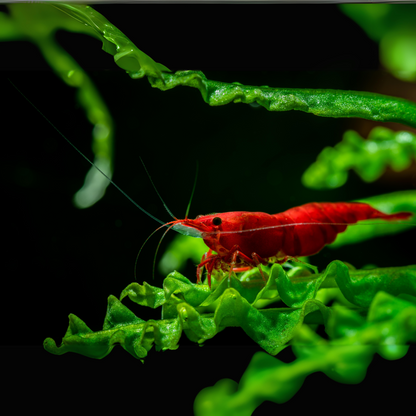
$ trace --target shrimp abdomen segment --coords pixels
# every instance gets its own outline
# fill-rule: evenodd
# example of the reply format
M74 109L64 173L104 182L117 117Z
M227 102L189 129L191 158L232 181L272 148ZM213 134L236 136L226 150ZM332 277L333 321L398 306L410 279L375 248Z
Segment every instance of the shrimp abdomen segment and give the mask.
M364 203L349 203L341 202L339 203L310 203L297 207L293 208L281 213L275 214L276 220L282 224L287 224L284 228L284 237L282 242L281 251L286 255L295 257L302 256L309 256L317 253L326 245L332 243L335 239L338 233L345 231L347 225L356 223L359 221L370 219L385 219L389 220L408 219L412 213L385 214Z
M220 233L220 245L229 251L233 246L238 245L240 251L250 258L253 252L263 258L274 257L281 245L283 234L283 228L277 227L281 222L272 215L261 212L236 212L229 215L223 214L223 228Z

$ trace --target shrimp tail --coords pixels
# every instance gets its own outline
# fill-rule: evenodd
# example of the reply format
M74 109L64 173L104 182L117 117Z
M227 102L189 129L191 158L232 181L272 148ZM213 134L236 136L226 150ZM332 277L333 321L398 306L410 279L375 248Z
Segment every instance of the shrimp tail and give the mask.
M407 220L411 218L414 214L411 212L401 212L392 214L387 214L379 213L383 215L374 217L375 218L385 219L390 221L391 220Z
M391 214L386 214L376 209L365 203L353 202L325 203L311 203L290 209L282 213L273 215L278 219L281 224L294 224L293 228L285 230L281 248L283 254L295 257L302 256L309 256L315 254L321 250L324 246L333 242L338 234L346 230L347 226L361 221L373 219L379 219L391 221L407 220L414 214L410 212L402 212Z

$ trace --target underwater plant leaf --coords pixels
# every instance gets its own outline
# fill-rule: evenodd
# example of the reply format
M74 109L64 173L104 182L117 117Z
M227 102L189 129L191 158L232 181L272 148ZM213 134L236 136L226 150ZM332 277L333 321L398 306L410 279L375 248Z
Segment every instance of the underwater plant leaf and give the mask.
M103 326L104 331L121 327L140 324L145 323L145 321L139 318L124 305L118 300L113 296L109 296L108 302L107 311Z
M383 328L384 333L391 334L387 342L380 345L377 352L384 358L390 360L395 360L404 357L410 346L405 344L408 342L416 343L416 328L415 319L416 297L408 295L400 295L397 297L393 297L383 292L378 292L369 308L368 315L368 322L373 323L383 323L390 318L390 324L388 328Z
M259 310L255 308L233 288L227 288L221 295L213 318L218 332L229 326L236 327L241 327L246 333L251 338L270 354L275 355L284 348L286 343L293 337L293 333L296 329L303 321L306 315L317 310L321 310L324 321L327 317L326 306L317 300L311 299L307 300L302 306L302 308L279 308Z
M391 360L402 358L404 349L397 347L409 347L404 344L409 342L414 343L416 340L416 323L412 321L416 315L416 298L412 296L408 295L404 298L391 295L383 291L379 291L374 297L371 303L366 317L359 316L356 311L350 310L335 303L332 309L332 314L326 326L326 331L330 338L336 340L344 337L348 337L350 343L361 343L365 340L373 338L372 342L376 343L380 348L377 352L385 358Z
M286 111L295 110L302 111L323 117L355 117L384 122L391 121L416 127L416 103L407 100L374 93L357 91L305 89L293 88L274 88L266 86L246 86L236 82L230 83L208 80L201 71L188 70L171 73L162 73L163 81L159 78L149 76L148 79L152 86L163 91L179 86L187 86L199 89L205 102L212 106L224 105L231 102L251 104L256 103L270 111ZM129 74L132 78L136 78L133 72Z
M134 302L138 304L143 306L147 306L153 308L157 308L165 303L165 292L161 289L150 285L144 281L142 286L135 282L127 286L122 292L120 296L120 302L127 296Z
M171 71L162 64L156 62L146 54L137 48L118 28L113 25L102 15L88 5L56 3L53 6L72 17L93 30L103 43L102 49L106 52L114 56L114 60L117 65L128 72L134 71L136 79L145 76L155 77L163 81L161 71Z
M212 338L218 332L223 329L219 329L215 323L213 314L201 314L194 308L188 304L182 302L177 308L180 317L183 323L184 331L189 340L202 344L206 340Z
M152 86L164 90L168 90L180 85L193 87L199 89L205 102L212 106L224 105L230 102L256 103L271 111L281 111L298 110L324 117L359 117L371 120L399 122L416 127L416 104L407 100L366 92L334 90L322 90L287 88L271 88L267 86L245 86L237 82L229 83L207 80L204 74L200 71L178 71L169 75L170 70L162 64L157 63L139 49L117 28L109 22L106 18L89 6L59 3L53 6L91 28L103 43L103 50L113 55L116 64L127 71L133 79L141 78L147 76Z
M110 296L108 299L108 307L105 322L109 323L114 309L116 310L115 314L118 315L118 323L113 326L107 325L107 329L99 332L92 332L81 319L72 314L69 315L69 326L65 335L59 348L56 346L55 341L50 338L45 339L44 344L44 348L51 353L59 355L69 352L75 352L93 358L101 359L110 353L116 343L120 343L124 346L125 342L128 337L130 330L131 312L114 297ZM135 350L130 348L125 348L137 358L141 358L147 355L147 348L140 347ZM134 326L136 337L142 338L145 334L143 330L145 323L136 321ZM126 325L120 324L120 319L123 315L125 311ZM150 348L152 343L146 346Z
M369 346L335 346L325 344L325 340L315 339L311 330L304 325L298 332L303 335L302 342L311 342L313 350L310 356L299 358L290 363L286 363L263 352L255 353L239 383L229 379L223 379L217 382L214 386L203 389L197 396L194 403L195 416L250 416L258 406L266 400L279 404L284 403L291 399L301 387L306 377L315 372L321 371L332 378L343 383L347 379L349 384L362 382L375 351L375 347Z
M156 350L176 349L183 330L190 340L201 344L228 327L240 327L269 354L275 355L287 346L303 323L321 323L328 327L334 309L326 306L316 298L318 288L338 288L349 302L358 307L352 318L348 318L343 325L347 328L361 328L367 308L372 306L371 318L373 323L392 318L392 312L411 307L416 309L416 266L397 267L367 270L356 270L337 260L330 263L321 274L302 275L298 270L292 277L277 263L271 269L267 285L262 280L253 285L241 282L234 276L230 281L230 287L227 276L210 290L208 285L197 285L179 273L174 272L167 276L162 289L145 284L132 283L123 291L121 297L128 297L139 305L154 308L162 305L162 319L145 321L139 318L114 296L108 297L108 307L102 331L94 332L80 319L71 313L69 326L59 349L51 338L44 340L44 346L47 351L58 355L71 351L94 358L104 358L117 343L136 358L143 359L154 343ZM399 294L403 299L397 308L389 307L389 315L381 311L382 303L373 304L380 291L391 297ZM281 299L292 307L285 307L262 309L257 307L259 300L267 299L270 295L275 301ZM402 329L412 325L413 308L404 314ZM328 329L334 338L344 333L342 328Z
M150 320L146 322L137 317L114 296L109 296L108 305L103 330L96 332L92 332L81 319L72 314L69 315L69 326L60 347L57 347L55 341L50 338L45 339L43 348L54 354L59 355L69 352L75 352L93 358L100 359L109 354L116 344L120 344L125 350L138 359L144 358L154 342L157 350L177 349L182 330L182 320L178 318L170 320Z
M267 280L266 284L258 293L255 299L250 304L258 309L261 309L262 305L266 306L271 303L281 300L281 298L277 290L276 280L277 276L276 275L278 271L277 268L273 270L273 266L269 271L263 270L264 275ZM239 278L243 283L248 277L249 272L252 275L260 274L257 268L253 268L253 269L243 274ZM256 281L261 284L260 280ZM246 298L248 301L250 299Z
M254 279L247 281L242 281L240 275L237 279L233 274L229 282L228 278L228 274L223 276L222 280L218 283L212 283L212 288L214 289L204 302L199 306L208 306L214 304L218 299L224 292L226 290L231 287L237 290L239 294L251 304L253 304L258 300L262 298L261 294L266 290L268 290L273 283L269 281L266 284L267 288L264 287L264 281L259 279ZM264 272L265 276L268 276L268 272Z
M384 172L387 166L391 166L393 170L399 172L408 168L416 156L416 135L406 131L394 131L385 127L379 126L372 129L366 140L353 130L349 130L344 133L342 141L332 147L325 147L318 156L316 162L309 166L302 176L303 185L312 189L332 189L337 188L345 184L348 178L348 171L353 170L366 182L372 182L378 179Z
M310 374L320 371L337 382L348 384L357 384L363 381L375 352L388 360L401 358L407 353L409 346L405 343L416 342L416 298L409 296L398 298L381 291L374 298L367 318L363 318L359 312L335 304L331 309L326 327L326 331L330 337L329 341L322 338L307 325L299 326L291 342L292 350L297 358L288 364L263 352L256 352L238 384L230 379L220 380L213 386L203 389L196 397L194 405L195 416L238 416L249 416L262 403L267 400L276 403L285 403L300 389L306 377Z
M180 85L198 88L205 102L212 106L224 105L230 102L255 103L271 111L281 111L298 110L324 117L358 117L378 121L392 121L416 127L416 104L407 100L366 92L335 90L322 90L287 88L271 88L267 86L245 86L237 82L229 83L207 80L204 74L200 71L178 71L169 75L170 70L166 67L157 63L141 51L118 29L100 14L89 6L79 5L55 4L56 7L93 29L103 42L103 49L114 56L116 64L127 71L133 79L141 78L146 75L151 85L164 91Z
M0 24L0 40L20 40L32 42L38 49L45 60L54 72L65 84L76 89L76 98L79 105L84 109L85 115L93 126L92 133L92 147L94 154L94 163L111 179L114 165L113 143L114 139L114 126L112 117L105 102L86 71L77 62L58 42L55 36L56 32L61 29L96 37L95 32L47 4L27 4L11 3L6 6L10 9L10 15L1 13L0 17L7 21L7 25ZM74 195L73 204L78 208L86 208L91 206L103 197L107 187L110 183L93 165L86 174L84 184ZM15 53L19 53L17 44Z
M280 295L282 301L289 307L298 308L302 306L307 299L314 299L321 284L326 277L326 272L317 275L299 276L290 276L285 272L280 264L274 264L271 269L271 277L276 281L277 290Z
M134 44L102 15L89 6L73 4L57 3L47 4L7 4L10 14L0 12L0 41L22 40L32 42L39 50L45 60L57 76L69 86L76 88L76 97L78 102L84 110L87 118L93 124L92 135L92 147L94 154L94 164L111 179L113 174L114 166L114 125L112 117L106 104L88 74L78 63L57 41L55 37L56 32L63 29L67 31L88 35L102 41L102 49L108 53L114 55L115 64L126 70L134 70L135 74L150 75L155 77L160 76L160 71L170 71L167 67L152 60L148 55L136 48ZM76 192L73 198L73 204L78 208L87 208L93 205L103 197L110 182L93 166L87 172L83 186ZM18 43L15 50L18 54Z
M330 312L327 307L317 300L313 299L307 299L301 308L279 308L260 310L251 308L246 320L242 322L242 327L245 332L266 351L272 355L278 354L292 339L297 329L304 321L307 315L317 311L321 312L324 323L330 314Z
M357 224L351 225L347 227L346 231L338 234L334 242L327 246L331 248L336 248L344 245L358 243L375 237L400 233L410 229L414 229L416 213L416 191L411 190L407 191L401 191L357 200L354 202L364 202L385 213L390 214L402 211L413 212L415 215L409 219L395 222L380 220L369 220L361 221Z
M306 315L319 309L325 314L325 306L318 301L312 300L305 302L301 309L290 308L257 310L232 287L222 292L218 300L215 313L205 313L203 307L201 313L188 303L180 301L174 294L162 305L171 304L171 311L175 310L168 319L144 321L137 317L125 306L113 296L109 297L106 317L102 331L92 332L83 321L71 314L69 328L59 349L51 338L45 339L44 346L47 351L58 355L68 352L75 352L93 358L102 358L109 354L116 343L121 344L123 348L136 358L140 359L144 358L154 342L157 350L176 349L183 329L189 339L194 342L202 343L224 329L229 326L239 326L252 338L271 354L277 354L291 338L293 332L299 324L303 322ZM155 291L150 289L140 294L147 293L153 300ZM154 301L145 302L142 298L141 305L154 306ZM131 288L123 292L126 296L131 294ZM132 298L136 300L134 293Z
M78 88L78 100L85 109L88 118L94 126L93 137L94 163L111 178L113 170L113 140L114 131L112 119L106 106L87 74L65 50L58 45L54 38L55 31L61 29L93 36L102 41L102 49L113 56L116 64L125 70L134 79L147 76L152 86L165 90L181 85L191 86L199 89L205 101L211 105L223 105L232 101L260 105L271 111L281 111L298 110L325 117L360 117L372 120L401 122L416 127L416 105L412 102L397 98L364 92L329 90L270 88L266 86L245 86L239 83L224 83L207 80L201 71L179 71L174 74L165 66L156 62L132 43L121 31L90 6L73 4L54 3L32 5L10 4L11 17L0 12L0 18L4 24L0 29L0 40L30 40L39 48L45 59L58 76L69 85ZM84 186L75 194L73 202L79 209L91 206L103 196L109 182L92 166L85 178ZM342 183L346 177L345 172L339 171L332 176L333 183ZM402 53L403 57L412 53ZM414 67L413 60L409 66Z
M328 267L328 277L334 277L338 286L348 301L358 306L365 307L369 307L377 292L383 291L396 296L402 294L416 296L416 265L365 270L366 269L352 271L348 271L344 264L344 268L339 262L335 265L333 261ZM340 267L343 271L338 270ZM333 270L336 266L337 270Z
M408 82L412 82L416 81L416 32L414 29L414 22L416 18L415 8L411 5L377 4L362 4L358 5L352 4L339 4L340 9L363 29L372 40L379 43L379 48L380 62L397 78Z
M204 74L199 71L178 71L174 74L165 66L155 61L135 46L119 29L109 22L106 18L89 6L85 5L55 3L51 5L81 23L80 27L103 42L103 50L114 56L115 63L127 72L134 79L141 78L147 76L152 86L163 90L167 90L180 85L193 87L199 89L205 102L211 105L222 105L232 102L255 103L271 111L283 111L296 110L303 111L324 117L359 117L371 120L399 122L416 127L416 104L403 99L365 92L334 90L322 90L287 88L271 88L267 86L245 86L237 82L229 83L207 80Z
M183 300L192 306L198 306L205 301L205 299L211 294L209 287L205 285L199 285L194 283L178 272L175 271L171 273L164 279L163 286L164 291L166 300L168 301L172 295L180 296Z

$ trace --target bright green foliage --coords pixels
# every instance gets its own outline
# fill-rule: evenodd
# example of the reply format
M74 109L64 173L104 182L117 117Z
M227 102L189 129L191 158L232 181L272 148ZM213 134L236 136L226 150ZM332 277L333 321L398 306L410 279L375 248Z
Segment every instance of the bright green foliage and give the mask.
M378 121L393 121L416 127L416 104L406 100L365 92L334 90L321 90L286 88L271 88L267 86L245 86L237 82L229 84L223 82L207 80L203 73L199 71L178 71L174 73L169 73L169 69L162 65L157 63L141 51L119 30L100 14L88 6L59 4L55 6L93 29L97 35L103 40L103 49L114 56L116 64L127 71L133 79L140 78L146 75L151 85L164 91L180 85L193 87L199 89L205 102L212 106L223 105L231 102L256 103L271 111L281 111L298 110L324 117L358 117Z
M358 117L370 120L387 122L392 121L416 127L416 104L410 101L368 92L322 89L274 88L266 86L245 86L237 82L229 83L208 80L201 71L178 71L173 74L162 73L164 79L148 77L152 87L158 88L164 91L179 86L189 86L199 89L205 102L212 106L224 105L231 102L251 104L256 103L270 111L286 111L295 110L302 111L323 117ZM136 78L135 74L130 73L131 78Z
M95 36L103 42L102 50L114 56L114 61L119 67L128 71L133 71L139 79L144 76L151 76L161 79L161 71L171 72L168 68L161 64L157 63L151 58L139 49L117 28L113 25L102 15L89 6L85 5L57 3L53 6L72 17L88 27L95 32Z
M126 36L103 16L89 6L59 3L54 6L90 28L88 32L103 41L103 50L113 55L116 64L125 70L134 79L141 78L147 76L152 86L164 90L168 90L180 85L193 87L199 89L205 102L213 106L224 105L230 102L251 104L256 103L271 111L281 111L298 110L324 117L358 117L378 121L391 121L398 122L412 126L416 126L416 104L406 100L372 93L355 91L299 89L295 88L273 88L266 86L245 86L237 82L229 83L207 80L203 73L199 71L179 71L173 73L165 66L154 61L147 55L137 48Z
M92 133L92 148L95 156L94 162L108 177L112 178L114 161L113 151L114 129L112 117L104 101L88 75L72 56L67 53L57 42L55 38L55 31L62 29L95 37L103 42L103 50L113 55L116 64L127 71L134 71L136 77L151 76L156 77L161 76L161 71L171 71L166 67L153 61L150 57L140 50L122 33L103 16L89 6L83 5L58 3L51 5L44 4L8 4L10 15L0 12L0 41L26 40L35 44L56 75L69 86L77 88L77 100L84 109L88 119L94 126ZM84 186L74 195L73 204L79 208L86 208L95 204L104 194L109 182L95 167L91 167L86 175Z
M416 212L416 190L402 191L367 198L358 200L355 202L364 202L381 211L388 214L394 213L402 211L409 212L413 212L415 216L407 220L396 222L377 220L371 220L361 221L357 224L349 226L345 232L338 234L336 240L328 247L339 247L343 245L358 243L379 236L394 234L402 232L410 229L414 229Z
M406 100L365 92L334 90L321 90L286 88L273 88L266 86L245 86L237 82L229 83L207 80L203 73L199 71L179 71L172 73L164 66L155 62L140 50L119 30L100 14L88 6L59 4L55 6L92 28L103 41L103 49L114 56L116 64L127 71L133 79L141 78L146 75L151 85L164 91L181 85L198 88L205 102L213 106L224 105L230 102L256 103L271 111L281 111L298 110L324 117L358 117L378 121L393 121L416 127L416 104Z
M416 158L416 135L406 131L394 131L379 125L373 129L366 140L355 131L349 130L344 133L342 141L332 147L325 147L318 156L316 161L306 170L302 177L302 182L306 187L314 189L329 189L337 188L345 184L348 178L348 171L353 170L366 182L372 182L378 179L384 172L387 166L398 172L406 169L411 165L412 159Z
M369 306L372 318L390 313L379 310L372 305L378 292L416 297L416 266L363 270L353 270L340 261L332 261L321 274L311 274L301 266L287 272L277 263L264 273L269 277L266 286L254 273L250 273L251 280L246 281L247 273L241 274L238 279L233 277L229 286L228 277L214 283L211 292L208 286L195 284L179 273L174 271L164 280L163 289L144 284L132 283L122 293L119 300L113 296L108 297L108 307L103 330L94 332L80 319L71 313L68 329L58 349L53 339L47 338L44 343L45 350L59 355L67 352L75 352L94 358L102 358L111 352L114 345L118 343L136 358L143 359L154 343L157 350L177 349L182 330L191 341L201 344L228 326L240 327L269 354L275 355L288 345L303 322L324 324L335 335L341 330L330 320L334 310L316 298L319 288L338 288L348 301L365 311ZM143 321L120 302L126 296L139 305L154 308L162 307L162 320ZM281 301L285 304L276 308L262 309L258 306L264 299L267 303Z
M95 32L47 4L11 4L7 5L11 15L0 12L0 41L17 41L26 40L32 42L39 50L46 61L57 76L70 87L76 88L77 92L76 99L84 110L87 118L93 124L92 137L92 148L95 156L94 163L111 178L113 170L113 148L114 130L112 117L103 99L88 75L72 56L67 53L55 39L55 32L60 29L97 37ZM104 195L106 187L111 183L95 168L91 167L86 176L84 186L75 194L73 202L77 208L86 208L97 202ZM16 55L20 54L18 43L16 43ZM2 59L12 59L12 57L5 57Z
M415 24L416 16L416 11L413 5L375 4L340 4L341 10L363 28L371 39L379 43L380 53L380 60L385 67L397 78L405 81L416 81L416 28Z
M350 270L341 262L334 261L330 263L326 270L326 285L330 285L334 280L346 299L353 304L360 307L369 307L378 291L382 291L397 296L405 293L416 297L416 265L411 266L383 268L366 270L367 269L357 270Z
M264 353L256 354L238 386L235 382L226 379L199 393L195 403L196 415L251 415L254 409L265 400L282 403L290 399L300 387L308 374L321 371L338 382L357 383L362 381L375 352L388 359L398 359L406 354L409 342L416 342L416 265L360 271L338 260L330 263L322 273L314 274L305 266L292 267L288 272L279 264L262 268L268 281L265 286L257 268L228 279L222 272L214 271L211 291L207 284L197 285L176 271L168 274L161 289L147 284L132 283L122 293L119 299L109 295L107 312L102 330L94 332L79 318L70 313L68 329L59 348L51 337L44 340L46 351L59 355L72 352L100 359L106 356L117 343L141 362L154 344L157 351L177 349L182 332L193 342L202 344L227 327L240 327L269 354L275 355L291 344L298 359L288 365ZM179 86L198 88L205 102L213 106L235 103L257 104L271 111L299 110L324 117L358 117L378 121L394 121L416 127L416 104L402 99L364 92L245 86L237 82L229 83L207 80L201 71L179 71L174 73L139 50L125 35L89 6L59 3L53 6L76 19L56 18L52 11L36 17L27 13L29 5L11 5L12 18L0 13L0 39L27 37L38 45L49 62L65 81L84 89L80 99L89 110L88 117L95 124L104 123L109 132L96 133L103 141L93 150L109 160L112 129L105 109L83 76L83 72L59 48L46 46L53 31L61 27L95 36L103 42L103 50L113 55L116 64L125 70L134 79L146 76L153 87L166 90ZM414 210L415 195L413 190L404 200L400 194L370 204L385 212L393 210ZM161 307L161 319L144 321L121 303L127 295L135 303L155 309ZM411 136L400 136L397 152L401 159L386 162L401 169L408 163L407 145ZM373 225L349 227L360 231L350 235L343 243L362 241L367 226L371 237L377 234ZM306 325L323 324L330 339L324 341ZM363 174L374 178L378 171L376 167ZM335 297L341 302L330 307L325 304ZM343 182L339 169L335 182ZM399 50L406 50L412 42L408 43ZM357 137L349 145L360 142ZM395 227L390 223L388 231Z
M396 297L382 291L376 294L370 305L367 317L363 317L358 311L350 310L338 304L334 304L326 325L329 341L322 338L305 325L299 326L292 339L292 347L297 359L287 364L262 352L255 353L239 384L229 379L220 380L214 386L203 389L196 398L194 405L195 416L249 416L265 400L277 403L283 403L289 400L300 388L308 375L320 371L337 382L349 384L359 384L365 377L367 369L375 353L386 359L393 360L401 358L407 353L409 347L406 343L416 341L416 297L407 295Z
M88 118L94 126L92 147L95 155L94 163L111 178L113 170L113 121L103 100L86 73L69 54L56 43L54 36L56 30L61 29L92 36L102 41L104 51L114 56L115 63L126 71L134 79L147 76L152 86L165 91L180 85L193 87L199 89L205 102L213 106L223 105L229 102L255 104L260 105L270 111L281 111L298 110L324 117L358 117L378 121L393 121L416 127L416 105L410 101L366 92L331 90L321 90L286 88L271 88L267 86L244 86L237 82L231 84L207 80L201 71L179 71L174 74L165 66L155 61L139 49L117 28L109 22L106 18L89 6L73 4L56 3L52 5L34 4L8 4L11 16L0 12L0 41L27 40L35 44L56 74L68 85L78 88L78 101L84 108ZM87 174L84 185L74 198L74 204L81 209L92 205L102 197L109 182L93 166ZM408 30L403 36L394 32L393 40L387 40L385 51L394 53L398 58L409 57L410 61L405 64L400 62L397 72L401 74L414 67L414 31L408 36ZM370 5L373 9L362 9L367 5L359 5L371 24L370 16L380 18L385 16L389 9L377 11L374 7L392 5ZM384 29L378 29L376 36L380 37ZM395 38L399 39L399 46L396 45ZM390 47L392 42L397 48ZM405 39L404 44L400 39Z

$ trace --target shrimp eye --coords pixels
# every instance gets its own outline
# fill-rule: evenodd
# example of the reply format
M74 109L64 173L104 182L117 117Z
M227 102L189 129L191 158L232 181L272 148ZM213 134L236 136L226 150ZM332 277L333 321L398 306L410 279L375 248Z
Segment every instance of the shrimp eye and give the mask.
M212 221L214 225L218 226L222 223L222 219L219 217L214 217Z

